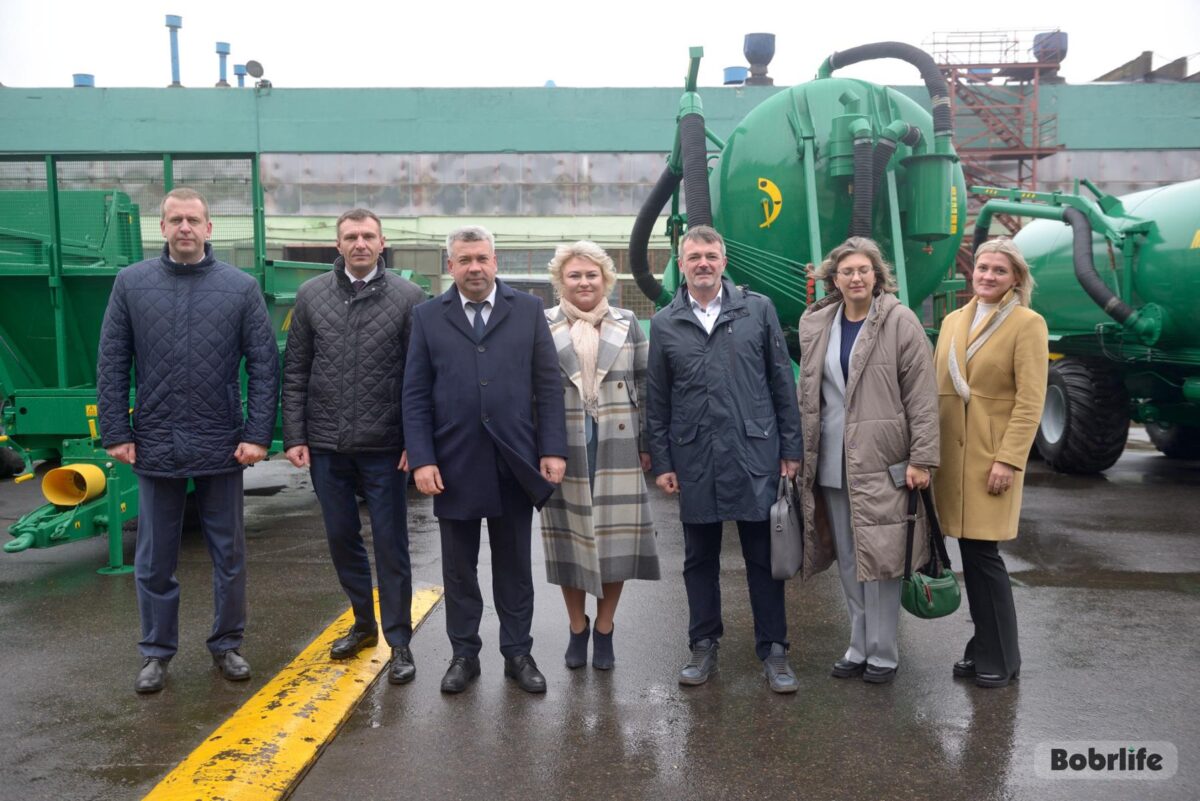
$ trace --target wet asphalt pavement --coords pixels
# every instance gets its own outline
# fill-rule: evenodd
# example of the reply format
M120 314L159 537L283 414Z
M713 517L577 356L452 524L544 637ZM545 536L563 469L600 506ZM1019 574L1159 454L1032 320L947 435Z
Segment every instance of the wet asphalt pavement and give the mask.
M720 649L721 672L703 687L681 688L674 677L687 656L681 534L674 502L654 493L664 580L627 584L616 626L617 667L611 672L563 667L567 625L558 588L545 583L536 530L534 575L537 582L534 653L550 685L545 697L528 696L502 676L486 543L479 559L485 597L483 675L464 695L444 697L437 688L450 653L440 604L413 638L419 677L406 688L377 682L298 787L294 799L383 798L941 799L1194 799L1200 797L1198 644L1200 640L1200 462L1169 462L1137 435L1118 464L1101 477L1060 476L1031 463L1020 538L1001 547L1013 575L1023 658L1022 679L1008 689L982 690L949 674L971 630L965 607L945 620L922 621L901 613L901 668L895 684L882 687L828 677L830 665L844 650L846 611L833 571L787 590L792 660L802 687L794 697L770 694L757 661L736 534L727 534L722 575L726 630ZM204 648L211 612L208 557L198 533L187 534L179 574L183 589L180 653L171 665L168 688L158 696L135 697L137 618L132 578L97 575L107 553L102 539L0 557L0 632L4 667L0 691L0 799L138 799L347 607L329 561L308 475L275 461L248 471L249 624L245 652L256 673L240 686L219 679ZM1172 742L1179 751L1179 773L1162 781L1040 778L1033 757L1039 743L1086 740ZM437 529L429 501L412 494L410 516L416 583L440 584ZM0 527L37 502L36 484L0 483ZM126 560L132 560L132 531L125 535Z

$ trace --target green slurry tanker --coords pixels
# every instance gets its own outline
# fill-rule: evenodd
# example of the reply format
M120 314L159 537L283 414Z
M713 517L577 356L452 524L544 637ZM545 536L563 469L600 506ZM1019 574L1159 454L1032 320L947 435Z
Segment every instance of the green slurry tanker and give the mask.
M1105 194L1085 179L1090 197L1079 193L1037 193L985 188L972 189L992 197L982 210L975 232L976 244L985 238L992 215L1000 213L1036 218L1013 238L1029 263L1037 285L1032 304L1046 319L1051 335L1052 362L1045 408L1036 448L1055 470L1078 473L1101 471L1115 463L1125 447L1130 421L1144 422L1152 442L1169 458L1200 459L1200 179L1117 197Z
M780 91L750 112L725 141L706 128L695 81L702 50L696 47L677 117L677 135L668 164L638 217L630 238L630 265L644 294L663 305L680 284L674 257L659 283L650 272L646 252L650 232L669 203L668 231L674 250L686 225L712 224L726 237L729 277L772 298L794 349L796 324L808 302L822 295L822 287L807 284L804 270L849 235L872 236L895 267L900 299L916 310L932 294L934 322L954 307L956 291L968 288L952 271L966 213L966 189L956 153L946 83L932 59L922 51L902 43L882 42L835 53L822 64L815 80ZM1045 412L1036 447L1054 469L1065 472L1096 472L1110 467L1123 452L1131 419L1146 423L1152 441L1167 457L1200 458L1200 312L1200 180L1115 198L1082 181L1092 197L1074 193L1040 193L980 187L971 190L991 198L981 213L973 245L983 242L994 213L1039 218L1016 236L1039 284L1032 303L1048 322L1053 356ZM932 115L894 89L831 74L840 68L879 57L901 59L917 67L929 92ZM759 63L771 60L773 36L748 35L746 52L766 46Z
M904 43L882 42L835 53L822 64L815 80L779 91L750 112L724 141L705 127L701 99L694 86L702 49L693 47L691 67L677 117L677 134L669 163L636 220L630 239L630 266L644 294L663 305L680 285L675 258L668 265L662 285L651 275L646 254L650 232L669 202L668 234L675 249L685 225L710 224L722 232L726 242L730 279L771 297L794 350L797 322L808 302L822 295L822 286L808 286L806 268L851 234L875 238L895 268L901 301L915 307L932 294L957 285L946 281L963 237L966 211L966 185L955 150L947 84L930 55ZM865 60L896 58L916 66L930 95L932 115L912 99L894 89L851 78L833 77L833 71ZM773 53L773 36L751 33L745 48L751 63L767 63ZM710 142L719 150L715 157L707 151ZM680 212L681 186L687 213Z

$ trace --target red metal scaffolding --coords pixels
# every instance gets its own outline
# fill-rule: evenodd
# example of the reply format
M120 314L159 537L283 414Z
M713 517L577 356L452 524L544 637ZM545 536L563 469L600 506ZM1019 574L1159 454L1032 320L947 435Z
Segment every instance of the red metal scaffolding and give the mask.
M1042 84L1060 82L1058 61L1037 61L1032 49L1034 35L1043 31L1004 30L1000 31L938 32L926 44L947 79L955 128L955 146L962 163L967 185L987 185L1036 190L1038 161L1063 149L1057 138L1057 115L1044 112L1039 99ZM984 200L968 193L968 232ZM1020 219L998 214L994 219L1012 234L1021 229ZM970 269L969 235L959 256L959 268Z

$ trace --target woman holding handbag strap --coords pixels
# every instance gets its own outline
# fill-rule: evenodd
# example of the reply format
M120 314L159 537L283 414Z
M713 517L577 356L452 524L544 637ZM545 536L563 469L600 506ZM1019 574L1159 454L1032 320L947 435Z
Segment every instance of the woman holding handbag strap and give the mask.
M798 324L801 351L800 402L805 455L800 486L806 534L803 573L805 578L828 567L836 557L850 618L850 642L843 656L834 663L832 675L840 679L860 676L869 683L889 683L895 676L898 664L897 631L900 606L900 581L904 568L909 490L928 486L939 457L937 400L930 344L916 315L895 298L896 282L877 245L870 239L854 236L834 249L812 275L825 283L827 296L808 308ZM923 565L929 558L924 514L911 565Z
M954 677L973 678L980 687L1002 687L1019 677L1021 662L1017 638L1016 614L1008 575L996 543L1016 538L1026 460L1039 425L1047 386L1048 332L1044 318L1028 308L1034 285L1027 263L1011 240L999 239L983 243L976 251L972 280L974 299L944 318L935 356L941 429L941 468L935 482L935 498L944 534L959 538L965 587L975 632L953 670Z

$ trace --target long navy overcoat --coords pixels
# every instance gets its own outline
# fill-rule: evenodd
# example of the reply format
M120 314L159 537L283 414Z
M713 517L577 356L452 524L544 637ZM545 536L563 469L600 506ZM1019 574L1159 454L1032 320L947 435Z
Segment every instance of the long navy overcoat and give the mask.
M567 456L563 392L557 355L540 299L497 282L496 300L483 337L478 343L468 322L456 287L415 308L406 368L402 403L406 446L411 470L436 463L443 479L444 492L434 498L434 513L439 517L463 521L502 515L500 472L502 468L518 481L539 509L554 489L539 472L540 456Z

